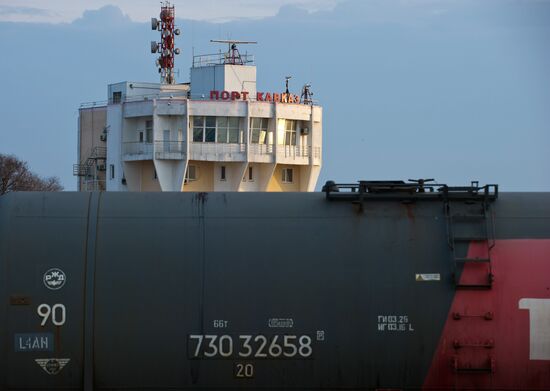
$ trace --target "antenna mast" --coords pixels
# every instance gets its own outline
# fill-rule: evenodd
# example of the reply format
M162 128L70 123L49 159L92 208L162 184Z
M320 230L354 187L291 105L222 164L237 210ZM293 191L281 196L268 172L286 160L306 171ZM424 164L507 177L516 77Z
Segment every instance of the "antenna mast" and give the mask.
M257 41L250 41L228 40L210 40L210 42L217 43L228 43L228 51L225 55L224 64L239 65L244 65L245 62L241 56L237 47L237 45L244 44L257 44Z
M152 17L151 22L152 30L156 30L161 32L161 42L151 41L151 52L160 54L156 61L160 78L162 84L175 84L174 63L175 55L180 54L180 49L175 47L175 35L180 35L180 29L175 28L175 8L168 0L161 4L160 21Z

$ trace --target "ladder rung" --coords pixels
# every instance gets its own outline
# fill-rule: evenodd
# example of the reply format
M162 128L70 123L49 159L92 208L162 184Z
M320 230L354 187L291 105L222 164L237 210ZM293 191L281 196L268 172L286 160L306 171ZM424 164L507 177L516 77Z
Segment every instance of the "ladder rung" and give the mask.
M455 237L452 239L456 242L461 241L461 242L468 241L488 241L488 238L486 237Z
M485 283L483 284L457 284L454 286L458 289L491 289L492 287L492 283Z
M487 263L491 261L491 259L489 258L455 258L455 262L466 263L470 262L475 263Z

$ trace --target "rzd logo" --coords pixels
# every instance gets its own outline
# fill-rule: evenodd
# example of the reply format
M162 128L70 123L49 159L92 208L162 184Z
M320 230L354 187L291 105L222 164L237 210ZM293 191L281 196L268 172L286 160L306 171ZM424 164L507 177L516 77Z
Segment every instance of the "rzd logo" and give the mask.
M44 284L48 289L55 290L61 289L65 285L66 279L66 275L61 269L57 268L54 268L47 270L43 277Z

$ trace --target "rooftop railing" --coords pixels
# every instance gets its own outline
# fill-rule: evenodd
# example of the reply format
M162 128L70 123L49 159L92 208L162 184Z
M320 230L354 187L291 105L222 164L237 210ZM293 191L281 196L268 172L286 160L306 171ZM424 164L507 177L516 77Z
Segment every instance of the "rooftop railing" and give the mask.
M233 64L234 59L236 65L250 65L254 64L254 56L247 54L240 54L240 56L235 59L230 58L230 56L226 53L220 52L220 53L200 55L195 55L193 58L193 68L200 67L218 65L229 64Z

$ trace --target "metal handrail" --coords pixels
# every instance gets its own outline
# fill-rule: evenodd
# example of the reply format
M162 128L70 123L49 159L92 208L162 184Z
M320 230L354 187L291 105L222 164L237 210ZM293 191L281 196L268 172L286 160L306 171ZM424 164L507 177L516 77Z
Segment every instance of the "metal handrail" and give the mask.
M190 142L190 153L207 154L240 154L246 152L246 144L242 143L237 144L231 143L217 143L195 142Z
M309 157L311 148L310 146L285 145L277 145L277 153L279 156L290 157Z
M398 181L359 181L358 183L346 184L337 184L332 181L327 181L322 190L326 195L327 199L340 199L347 200L351 199L361 201L369 199L408 199L461 200L474 200L493 201L498 198L498 184L491 184L480 186L475 181L469 186L461 186L455 187L444 184L432 183L425 183Z
M249 145L249 153L255 155L272 155L274 150L273 145L274 144L262 144L252 143L250 144Z
M122 142L122 155L138 155L153 154L153 143L141 142Z
M185 152L186 148L186 143L182 141L171 141L159 140L155 140L154 143L154 148L155 152Z
M193 61L192 68L199 67L217 65L222 65L227 63L228 57L227 52L220 53L197 55L193 56ZM240 54L240 58L243 64L253 64L255 59L253 55L248 54Z

